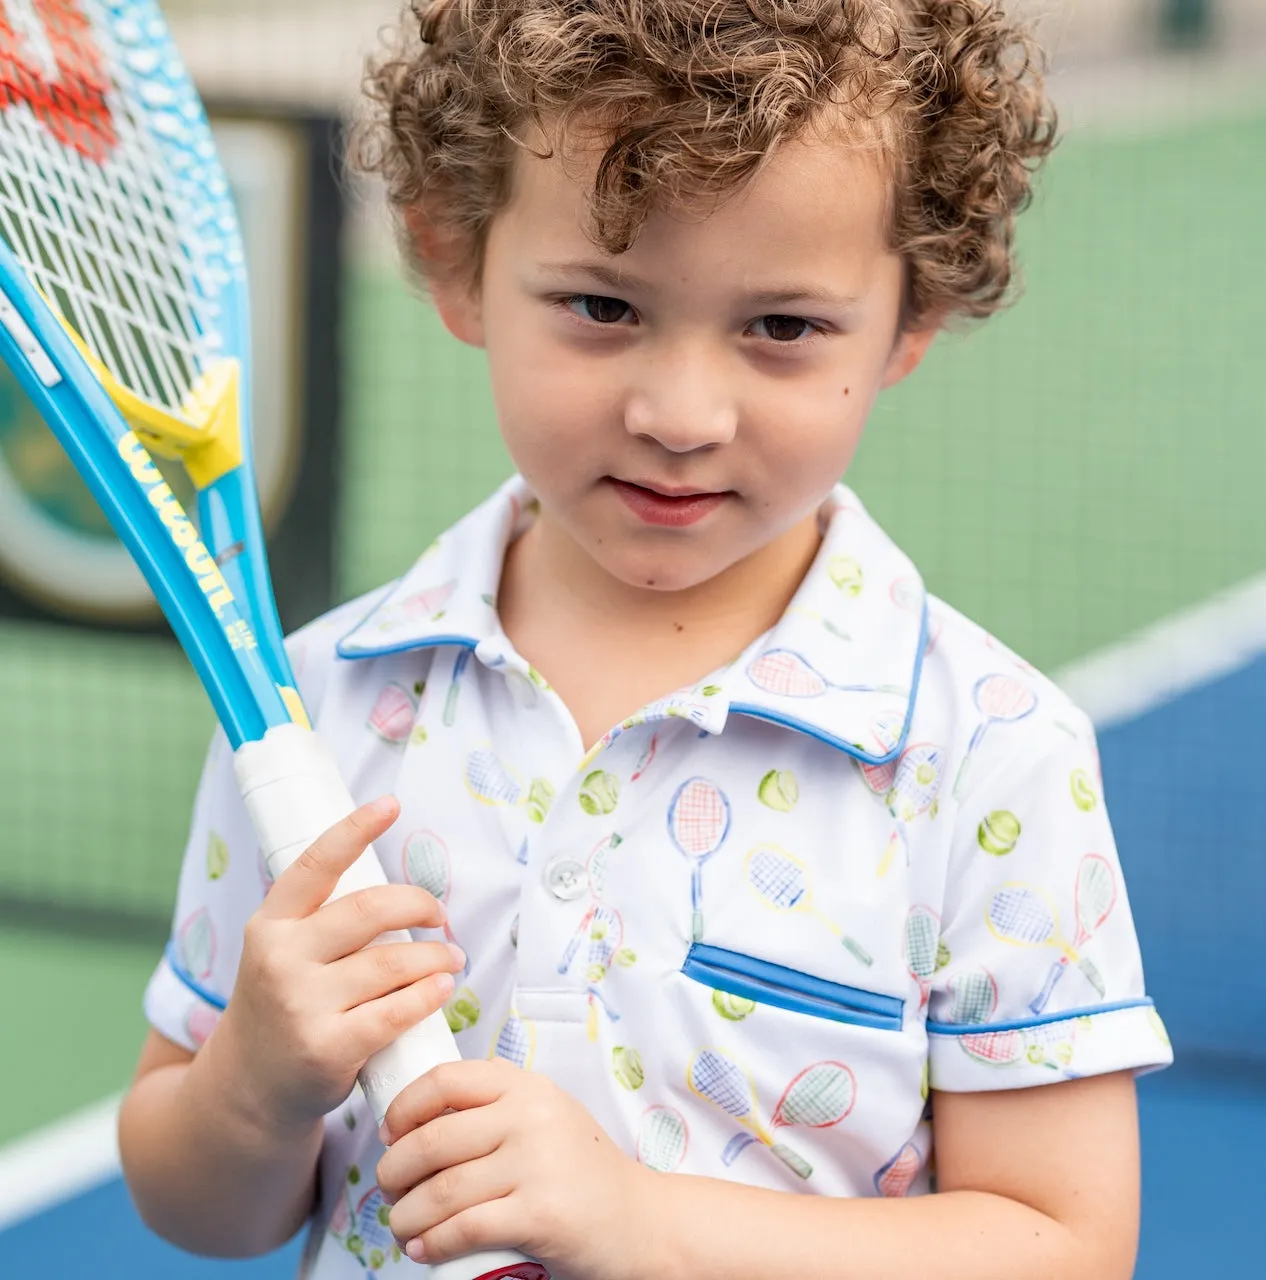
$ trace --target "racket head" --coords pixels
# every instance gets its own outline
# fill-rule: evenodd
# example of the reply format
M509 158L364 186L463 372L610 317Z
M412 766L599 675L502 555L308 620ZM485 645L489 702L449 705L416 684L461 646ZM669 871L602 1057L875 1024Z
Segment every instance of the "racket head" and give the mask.
M762 900L779 910L794 911L806 902L809 889L806 872L798 860L771 845L757 845L745 857L745 873L749 885Z
M947 987L951 1000L951 1006L947 1021L954 1023L985 1023L996 1012L999 994L996 978L982 966L977 968L956 973L948 980Z
M747 666L748 679L764 692L794 698L812 698L825 694L829 686L823 677L800 655L788 649L770 649L759 655Z
M259 738L272 725L306 721L285 653L271 592L251 468L249 326L244 257L230 195L201 105L152 0L109 0L81 7L56 0L10 0L0 11L0 76L7 88L0 109L0 354L63 446L142 572L206 687L233 746ZM153 463L146 445L181 460L198 492L202 529L198 530Z
M500 1058L511 1062L523 1069L529 1069L534 1055L535 1041L535 1026L512 1011L502 1024L492 1050L490 1057Z
M1046 944L1058 933L1058 917L1056 909L1044 891L1028 885L1013 883L1004 886L993 893L986 910L987 923L991 932L1002 941L1023 946L1041 946Z
M736 1063L715 1049L704 1049L695 1054L687 1068L687 1083L692 1092L737 1119L743 1120L752 1115L755 1102L754 1088L749 1078Z
M1088 853L1083 856L1078 867L1075 895L1076 914L1080 931L1084 937L1090 936L1104 923L1115 905L1117 894L1116 876L1110 863L1100 854Z
M874 1185L877 1192L887 1198L901 1198L907 1195L922 1167L922 1155L913 1142L907 1142L897 1153L877 1171L874 1177Z
M678 1110L664 1105L653 1105L646 1110L639 1126L636 1151L638 1161L647 1167L659 1172L674 1172L683 1162L688 1148L689 1136L686 1121Z
M402 850L402 869L407 882L424 889L441 902L447 901L451 880L451 858L447 846L437 834L429 830L417 830L407 835Z
M731 815L730 803L723 791L710 780L696 776L685 781L678 787L669 805L667 822L670 836L678 850L690 858L706 858L718 850L728 834Z
M475 798L488 805L515 807L524 796L523 786L508 770L490 748L477 748L468 755L464 776L468 790Z
M940 916L927 905L917 904L908 911L905 929L903 948L909 972L918 980L926 980L935 973L939 946Z
M792 1126L823 1128L837 1124L851 1113L856 1101L856 1080L853 1072L846 1064L836 1061L820 1061L802 1070L787 1086L775 1109L772 1122L775 1127Z
M991 673L980 678L974 687L973 696L977 708L987 720L1003 723L1013 723L1026 717L1035 710L1038 702L1036 693L1030 684L1011 675L1003 673Z

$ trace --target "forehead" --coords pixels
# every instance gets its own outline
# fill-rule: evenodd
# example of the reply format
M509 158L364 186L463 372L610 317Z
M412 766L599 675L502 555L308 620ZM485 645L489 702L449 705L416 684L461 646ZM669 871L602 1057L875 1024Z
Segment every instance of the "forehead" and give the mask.
M631 264L664 255L698 261L698 254L709 249L783 257L828 254L867 258L886 255L891 186L890 165L878 139L819 129L780 145L744 185L730 192L653 209L633 247L615 260ZM548 157L521 150L516 160L511 199L502 217L513 224L514 240L525 252L592 254L590 200L606 140L592 135L549 139Z

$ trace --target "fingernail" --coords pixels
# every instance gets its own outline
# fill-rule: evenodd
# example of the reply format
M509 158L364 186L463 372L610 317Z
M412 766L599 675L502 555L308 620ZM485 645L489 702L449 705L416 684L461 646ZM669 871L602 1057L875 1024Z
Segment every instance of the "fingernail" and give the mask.
M408 1257L417 1264L423 1261L425 1252L421 1238L414 1238L407 1243L405 1247L405 1251Z
M386 795L379 798L373 802L373 809L378 813L385 815L392 813L395 808L395 798L390 795Z
M461 947L453 944L449 944L449 949L456 963L460 968L464 968L466 963L466 954Z
M384 1147L390 1146L390 1131L385 1121L381 1125L378 1132L380 1140Z
M455 988L455 980L452 974L446 973L440 973L436 979L436 983L442 998L446 999L452 993Z

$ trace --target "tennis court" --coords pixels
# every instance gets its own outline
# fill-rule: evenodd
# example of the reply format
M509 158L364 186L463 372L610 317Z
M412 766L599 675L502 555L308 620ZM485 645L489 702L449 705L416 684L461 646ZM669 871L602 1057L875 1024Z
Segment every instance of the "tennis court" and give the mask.
M977 334L946 338L920 375L881 403L849 481L920 567L930 587L1071 688L1100 725L1103 769L1153 993L1175 1043L1178 1066L1141 1083L1146 1172L1140 1280L1251 1270L1250 1238L1266 1133L1266 986L1259 974L1261 902L1266 901L1266 795L1258 764L1266 753L1266 414L1260 351L1266 329L1266 91L1204 110L1075 128L1055 158L1021 233L1028 299ZM123 1089L144 1031L139 996L161 946L194 784L212 717L180 654L167 641L15 621L0 625L0 1023L6 1030L0 1068L0 1254L11 1274L111 1277L288 1276L297 1250L244 1265L190 1260L151 1238L136 1220L108 1161L108 1111L95 1110L56 1142L47 1129ZM428 540L508 473L477 353L455 349L399 281L378 240L354 236L343 282L344 485L335 540L337 593L342 599L396 575ZM127 755L150 761L144 778L117 769ZM41 1195L29 1192L35 1167L52 1168Z

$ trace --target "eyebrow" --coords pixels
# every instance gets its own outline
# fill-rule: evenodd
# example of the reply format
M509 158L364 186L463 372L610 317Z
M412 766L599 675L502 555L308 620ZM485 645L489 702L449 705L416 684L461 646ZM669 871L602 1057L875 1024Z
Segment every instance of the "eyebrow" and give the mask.
M855 306L862 300L858 297L839 295L815 285L790 284L761 290L745 295L745 301L758 306L778 306L804 302L843 307ZM583 261L558 261L540 263L542 270L550 273L571 274L582 274L618 292L627 289L646 291L651 287L639 278L599 263Z

